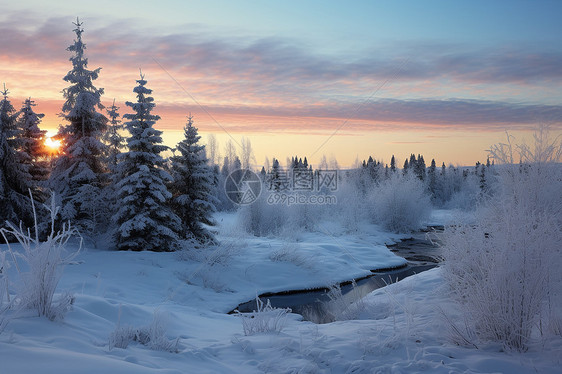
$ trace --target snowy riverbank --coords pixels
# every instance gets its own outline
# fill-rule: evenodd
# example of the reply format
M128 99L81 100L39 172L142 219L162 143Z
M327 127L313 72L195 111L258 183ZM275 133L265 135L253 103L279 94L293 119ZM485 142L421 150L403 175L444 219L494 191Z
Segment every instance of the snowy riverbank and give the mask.
M327 373L412 372L494 372L515 373L536 372L551 373L556 371L562 361L562 344L560 340L542 342L545 351L514 354L500 353L498 347L487 347L479 350L455 346L450 340L442 310L452 319L458 317L458 309L448 301L439 269L430 270L370 294L359 306L359 319L320 325L299 321L298 315L292 315L282 332L244 336L239 317L224 314L238 303L251 299L258 293L324 286L370 273L370 269L400 265L405 260L392 254L384 245L397 240L400 236L386 233L372 225L352 234L341 231L338 227L326 224L316 233L296 234L287 241L236 234L230 215L219 216L222 245L216 253L181 256L176 253L122 252L88 249L79 255L77 264L66 268L59 287L60 292L68 290L75 294L75 304L64 320L54 322L28 315L21 315L11 321L0 337L0 373L203 373L315 372ZM117 326L143 327L150 324L156 312L160 322L166 322L165 337L177 343L177 353L150 350L146 346L133 342L125 349L110 347L108 339Z

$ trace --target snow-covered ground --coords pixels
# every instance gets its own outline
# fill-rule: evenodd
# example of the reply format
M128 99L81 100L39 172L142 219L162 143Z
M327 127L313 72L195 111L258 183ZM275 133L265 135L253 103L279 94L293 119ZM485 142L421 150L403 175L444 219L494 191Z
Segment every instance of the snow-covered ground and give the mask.
M444 315L453 320L459 316L456 306L448 301L440 269L431 270L374 292L358 304L360 319L319 325L304 321L292 314L281 333L263 333L251 336L244 336L240 317L224 313L260 293L328 286L334 283L367 275L373 269L398 266L405 262L384 247L401 236L383 232L377 226L367 225L353 234L343 232L338 225L325 223L314 233L295 233L289 239L257 238L240 234L231 214L217 215L220 225L222 245L215 252L165 253L139 252L117 252L100 249L85 249L77 259L79 263L66 268L59 286L60 291L72 291L75 296L75 304L64 320L53 322L25 314L11 320L5 331L0 334L0 374L23 373L369 373L459 372L558 373L562 358L562 340L544 341L542 350L519 354L500 352L499 347L469 348L456 346L451 342ZM110 346L110 337L117 326L139 328L149 325L156 314L158 321L165 323L167 338L177 345L177 353L152 350L133 341L124 349ZM442 211L434 214L430 223L439 224L453 215Z

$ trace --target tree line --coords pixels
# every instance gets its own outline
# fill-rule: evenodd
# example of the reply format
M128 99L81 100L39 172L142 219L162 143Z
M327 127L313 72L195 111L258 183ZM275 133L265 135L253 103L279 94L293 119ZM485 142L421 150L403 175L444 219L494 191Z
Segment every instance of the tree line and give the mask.
M62 78L69 84L63 91L64 103L60 114L66 123L59 127L57 137L62 143L59 154L49 157L44 145L45 131L38 129L43 115L33 112L34 103L31 99L25 100L22 110L16 111L10 102L6 88L2 93L3 99L0 104L0 222L19 222L28 227L33 226L33 214L29 198L29 190L34 201L45 202L49 190L53 192L61 209L58 217L61 222L69 220L78 227L82 234L94 240L101 232L111 232L112 240L116 248L122 250L139 250L170 251L178 249L181 240L190 240L197 243L211 243L215 239L206 226L213 225L211 214L214 210L214 201L212 169L208 164L205 151L190 115L184 127L184 139L176 146L174 156L167 159L161 154L171 149L163 144L161 132L153 127L160 117L151 113L155 104L142 71L133 90L137 100L125 103L129 110L120 120L119 109L114 102L107 110L101 102L104 90L93 85L102 68L90 70L85 55L86 46L82 39L82 23L77 19L74 25L75 40L67 49L71 54L72 69ZM39 216L47 214L39 208Z

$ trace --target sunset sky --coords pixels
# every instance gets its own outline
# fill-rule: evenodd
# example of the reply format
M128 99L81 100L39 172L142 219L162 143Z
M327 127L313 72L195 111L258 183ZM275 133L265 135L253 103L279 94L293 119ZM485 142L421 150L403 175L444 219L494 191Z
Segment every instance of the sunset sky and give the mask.
M95 86L105 88L103 104L110 105L114 97L122 115L130 110L123 102L134 100L133 88L141 67L157 105L155 112L162 117L156 127L165 131L165 141L172 147L180 138L186 115L191 112L204 141L209 133L216 134L221 154L229 138L238 143L243 136L251 139L258 166L266 156L284 160L292 155L307 156L314 165L323 155L336 157L340 165L347 166L371 156L386 163L394 153L401 162L411 153L422 153L428 163L433 157L439 162L469 165L485 160L487 147L505 139L505 130L529 139L530 130L538 123L549 123L556 132L562 131L562 1L552 1L217 1L10 1L0 0L0 83L6 82L13 105L17 107L30 95L38 104L37 110L46 114L42 127L53 130L62 122L58 117L63 100L61 91L67 84L61 79L71 67L67 48L74 38L72 22L79 16L85 30L83 37L90 69L103 67Z

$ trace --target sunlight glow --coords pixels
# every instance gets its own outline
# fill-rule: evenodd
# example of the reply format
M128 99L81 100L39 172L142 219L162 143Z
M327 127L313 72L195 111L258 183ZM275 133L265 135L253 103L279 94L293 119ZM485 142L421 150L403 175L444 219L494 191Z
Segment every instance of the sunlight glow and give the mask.
M48 131L46 134L45 142L44 143L47 148L52 152L58 152L60 148L61 144L61 140L54 140L53 137L57 134L50 132L52 131Z

